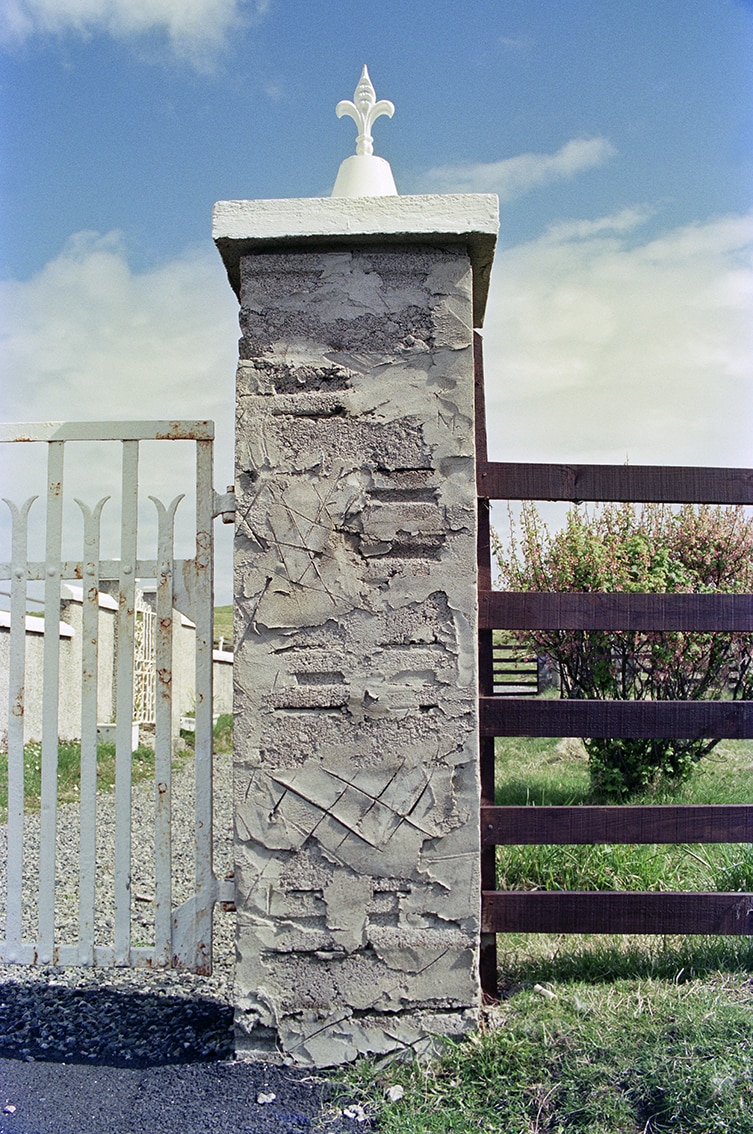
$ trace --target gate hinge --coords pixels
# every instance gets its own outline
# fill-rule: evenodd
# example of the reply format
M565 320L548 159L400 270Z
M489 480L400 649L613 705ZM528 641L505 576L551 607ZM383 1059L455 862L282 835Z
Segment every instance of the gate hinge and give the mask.
M234 486L230 485L225 493L222 494L214 491L213 496L213 517L221 516L223 524L233 524L235 519L236 506Z

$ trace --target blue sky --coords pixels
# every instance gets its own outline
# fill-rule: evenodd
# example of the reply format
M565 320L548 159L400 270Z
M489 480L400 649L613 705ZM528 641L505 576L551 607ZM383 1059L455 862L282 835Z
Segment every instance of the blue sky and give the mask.
M238 311L210 237L212 203L224 199L329 195L340 161L353 151L353 123L334 117L336 101L351 97L366 62L378 96L395 102L395 116L374 126L375 152L390 160L399 192L483 191L500 195L501 228L485 330L491 453L494 459L750 465L753 428L753 4L748 0L407 0L360 5L322 0L3 0L0 16L0 344L5 421L118 417L214 417L219 429L217 486L228 483Z

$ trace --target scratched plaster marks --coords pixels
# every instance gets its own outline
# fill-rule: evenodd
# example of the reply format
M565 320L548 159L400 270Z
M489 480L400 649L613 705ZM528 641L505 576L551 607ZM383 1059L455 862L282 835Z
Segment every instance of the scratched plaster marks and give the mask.
M243 582L243 598L250 601L246 616L250 622L268 626L308 626L345 612L351 608L358 585L350 555L340 532L345 514L359 495L358 486L337 470L329 476L316 478L295 476L265 477L255 494L243 497L237 518L239 538L245 537L257 552Z
M260 769L247 782L239 829L248 841L264 836L264 845L271 849L297 850L313 840L329 862L354 869L361 874L389 877L414 874L425 841L443 836L469 819L455 800L452 768L437 762L433 767L387 766L355 769L351 774L311 762L299 767L267 773Z

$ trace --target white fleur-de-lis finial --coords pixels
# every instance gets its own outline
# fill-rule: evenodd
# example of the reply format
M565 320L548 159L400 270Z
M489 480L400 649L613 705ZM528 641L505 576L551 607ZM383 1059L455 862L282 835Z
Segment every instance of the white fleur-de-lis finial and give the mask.
M336 105L336 113L339 118L346 115L354 119L358 127L358 134L356 142L356 155L373 155L373 142L371 128L376 119L382 115L393 116L395 109L393 103L387 100L376 101L375 90L369 77L365 64L360 79L354 94L354 101L342 100Z

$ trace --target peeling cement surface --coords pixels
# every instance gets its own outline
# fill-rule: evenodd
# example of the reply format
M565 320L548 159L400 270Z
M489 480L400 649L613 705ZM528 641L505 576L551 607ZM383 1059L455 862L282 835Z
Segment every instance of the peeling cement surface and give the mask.
M471 269L467 253L458 246L259 253L241 259L241 342L237 384L235 744L236 879L238 888L237 1042L239 1053L318 1066L338 1064L366 1051L381 1053L431 1045L431 1035L460 1034L474 1024L478 1005L479 864L476 645L476 561Z

